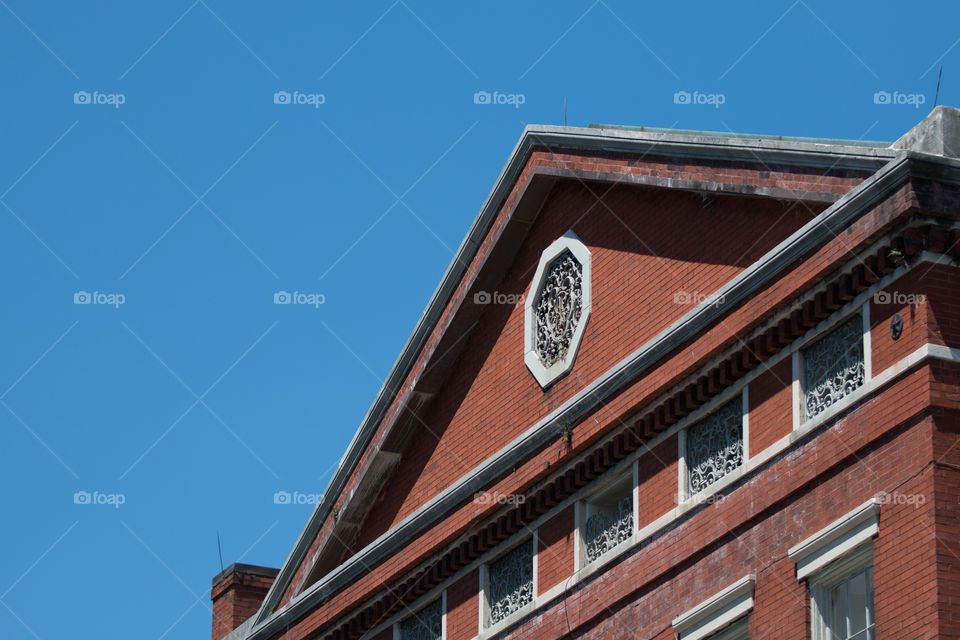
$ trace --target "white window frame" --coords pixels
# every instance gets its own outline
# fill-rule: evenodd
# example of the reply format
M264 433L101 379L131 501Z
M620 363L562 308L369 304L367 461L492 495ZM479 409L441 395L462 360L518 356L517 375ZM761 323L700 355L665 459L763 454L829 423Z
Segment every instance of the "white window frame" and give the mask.
M481 564L479 568L479 598L478 635L485 637L498 631L510 625L533 609L537 602L539 589L538 570L538 548L537 541L539 534L538 528L530 538L513 545ZM495 624L490 623L490 606L489 599L490 585L489 576L490 566L506 554L524 544L532 544L532 597L531 601Z
M605 482L588 496L575 502L574 559L574 572L578 571L589 565L601 565L607 556L614 555L633 542L638 530L638 466L635 462L627 469ZM587 562L585 529L586 521L591 515L591 503L616 493L623 495L624 485L631 496L632 510L632 524L631 537L614 548L590 562Z
M812 640L830 640L829 627L832 615L832 605L826 614L822 610L830 600L830 591L841 582L868 567L873 567L873 538L879 534L880 500L872 498L788 550L788 556L795 562L798 580L807 579L810 588Z
M572 368L592 310L592 276L591 253L574 232L570 230L547 247L543 252L524 303L524 362L542 388L546 388ZM582 289L580 318L572 336L565 358L549 367L545 367L536 350L536 316L534 307L547 275L547 271L555 259L568 250L582 267L581 284Z
M673 619L672 624L679 640L729 640L740 637L745 637L746 627L746 617L754 607L753 596L757 577L751 573L718 593Z
M869 569L871 572L868 590L871 603L870 610L873 617L871 621L874 629L872 636L876 638L875 623L875 598L873 578L873 545L867 542L841 561L837 565L811 577L809 582L812 632L812 640L835 640L831 630L837 622L833 617L835 612L832 592L839 586L860 573Z
M401 623L405 621L416 614L428 605L432 604L437 598L431 598L426 600L416 608L412 610L411 614L395 622L392 627L392 634L393 640L402 640L401 628ZM447 636L447 592L444 588L439 597L441 602L442 640L446 640Z
M794 345L792 356L792 362L793 430L796 431L805 426L812 423L820 424L846 409L864 393L873 377L870 314L870 302L869 298L861 304L851 309L842 309L835 315L813 329ZM805 390L803 386L804 374L803 351L816 342L825 337L839 325L857 313L861 314L862 324L862 345L864 357L864 384L822 413L810 419L805 417Z
M750 458L749 443L749 384L741 384L718 396L718 400L711 403L708 410L687 423L678 432L678 505L682 505L690 501L704 501L710 496L723 489L742 476L748 466ZM708 487L695 494L690 493L689 468L687 461L687 435L689 429L710 416L713 412L734 399L738 393L741 397L742 411L742 434L743 460L738 470L731 472Z

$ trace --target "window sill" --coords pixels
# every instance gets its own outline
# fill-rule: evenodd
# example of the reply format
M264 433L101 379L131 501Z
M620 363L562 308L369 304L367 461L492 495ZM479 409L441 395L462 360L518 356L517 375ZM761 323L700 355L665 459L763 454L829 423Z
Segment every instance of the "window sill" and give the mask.
M487 627L475 637L475 640L482 640L493 637L524 618L535 610L538 606L537 598L534 599L522 607L496 623Z

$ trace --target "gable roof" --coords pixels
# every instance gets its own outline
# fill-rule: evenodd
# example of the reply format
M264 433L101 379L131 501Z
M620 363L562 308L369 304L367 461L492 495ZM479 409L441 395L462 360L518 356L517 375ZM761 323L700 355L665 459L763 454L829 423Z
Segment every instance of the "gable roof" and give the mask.
M255 618L257 627L268 618L290 585L295 573L305 560L309 549L368 449L383 420L402 393L411 394L419 380L408 380L416 362L437 330L446 331L438 323L465 277L476 277L487 265L475 265L481 245L488 236L491 227L515 187L533 151L541 147L550 151L571 150L575 152L634 153L724 161L857 170L874 173L899 153L887 143L790 138L622 127L594 126L587 128L531 126L526 128L399 357L341 460L332 478ZM749 195L793 199L801 196L788 190L762 186L742 187L691 180L664 179L648 176L631 176L632 182L686 190L728 192ZM545 170L523 184L521 197L513 205L513 215L524 215L523 210L535 213L557 178L574 174L560 168L551 176ZM837 196L811 193L803 197L833 201ZM612 180L610 175L584 175L587 180ZM441 504L439 500L431 500L423 509ZM370 462L360 473L373 473ZM609 382L626 379L622 373ZM406 520L394 529L406 528Z

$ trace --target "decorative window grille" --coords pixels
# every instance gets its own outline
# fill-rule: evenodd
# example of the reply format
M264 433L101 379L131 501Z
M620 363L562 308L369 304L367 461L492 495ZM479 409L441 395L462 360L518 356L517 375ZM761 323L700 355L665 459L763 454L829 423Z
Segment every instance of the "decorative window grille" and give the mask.
M533 564L532 541L528 540L493 562L489 565L488 576L489 591L488 598L490 613L490 625L495 624L533 601Z
M628 489L628 494L620 499L612 509L600 509L587 518L584 527L584 534L586 557L586 561L590 563L631 538L633 530L633 506L632 491Z
M443 618L442 599L438 599L424 607L403 621L399 624L400 640L442 640Z
M546 368L566 358L577 324L580 320L583 300L582 265L569 250L565 250L550 265L537 298L535 309L536 325L535 350Z
M803 384L806 420L815 417L863 385L865 380L865 370L862 316L858 313L842 323L828 334L802 351L803 367Z
M686 439L686 460L688 469L690 494L695 494L705 489L736 469L743 464L743 408L742 397L738 394L736 398L722 406L713 413L688 429Z

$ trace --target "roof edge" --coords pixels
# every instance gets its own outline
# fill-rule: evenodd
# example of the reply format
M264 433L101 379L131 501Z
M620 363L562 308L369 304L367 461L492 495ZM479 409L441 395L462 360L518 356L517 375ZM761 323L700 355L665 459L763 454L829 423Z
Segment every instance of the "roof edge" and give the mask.
M741 139L760 139L798 143L823 144L838 146L887 148L892 146L892 141L880 141L794 136L787 136L701 130L680 129L642 126L609 124L590 124L588 128L595 129L607 129L656 133L669 133L700 137L736 138Z

